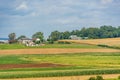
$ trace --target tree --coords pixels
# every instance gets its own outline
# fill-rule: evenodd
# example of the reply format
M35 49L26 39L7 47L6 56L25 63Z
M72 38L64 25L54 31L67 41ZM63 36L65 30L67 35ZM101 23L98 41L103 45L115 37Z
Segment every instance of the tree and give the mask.
M80 36L83 37L88 37L88 33L86 28L85 27L81 29L80 32Z
M62 34L58 31L55 31L51 32L51 33L49 37L49 40L56 41L60 39L61 35Z
M39 38L42 43L44 40L44 36L42 32L37 32L31 36L33 37L31 38Z
M96 80L104 80L102 76L96 76Z
M23 38L27 38L26 37L25 35L22 35L17 38L18 40Z
M60 37L60 39L69 39L70 35L71 35L69 31L67 31L59 33L61 34Z
M11 40L15 40L16 36L16 34L15 33L11 33L8 35L10 41Z

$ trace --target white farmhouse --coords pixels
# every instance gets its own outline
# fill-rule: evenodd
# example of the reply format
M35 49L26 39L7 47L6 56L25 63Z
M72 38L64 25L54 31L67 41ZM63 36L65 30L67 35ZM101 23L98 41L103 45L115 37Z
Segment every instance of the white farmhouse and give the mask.
M33 40L28 38L22 38L17 41L20 41L18 42L27 46L33 46L34 44Z

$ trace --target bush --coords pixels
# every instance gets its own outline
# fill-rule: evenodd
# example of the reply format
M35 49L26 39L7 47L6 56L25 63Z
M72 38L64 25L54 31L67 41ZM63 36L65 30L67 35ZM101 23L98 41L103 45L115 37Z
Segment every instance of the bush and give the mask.
M120 76L118 76L118 79L120 79Z
M120 47L114 46L110 46L102 44L100 44L96 46L98 46L103 47L116 49L120 49Z
M96 76L96 80L104 80L102 76Z
M96 80L96 78L95 77L91 77L87 80Z
M104 44L100 44L97 46L104 47L109 47L109 46Z
M59 44L71 44L71 42L68 42L58 41Z
M47 42L50 44L54 44L54 42L55 41L51 40Z

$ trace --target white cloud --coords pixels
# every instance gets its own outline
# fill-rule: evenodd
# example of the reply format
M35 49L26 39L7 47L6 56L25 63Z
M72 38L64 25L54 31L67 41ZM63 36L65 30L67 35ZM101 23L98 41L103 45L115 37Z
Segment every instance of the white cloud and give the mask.
M81 22L81 19L79 17L75 16L72 16L68 17L60 17L56 19L53 19L51 22L51 23L56 24L77 24Z
M25 3L27 2L23 2L15 8L17 9L15 10L27 10L28 8L27 4Z
M31 14L30 12L30 16L38 16L40 15L36 12L32 12Z
M101 3L104 4L112 3L114 1L112 0L101 0Z
M108 24L115 25L113 24L119 25L120 23L118 22L119 16L119 2L116 1L120 1L118 0L78 0L16 0L15 1L14 3L10 3L11 2L13 1L8 0L6 2L11 4L12 7L10 9L10 10L3 10L5 9L10 7L5 3L3 5L6 7L1 10L0 13L8 14L9 13L11 15L0 15L0 17L2 17L1 21L2 21L0 25L4 26L8 26L7 30L5 29L1 29L0 31L4 31L11 32L11 29L13 33L14 32L21 34L23 33L28 35L32 35L35 31L42 31L47 34L54 30L60 30L62 31L67 30L78 29L82 26L92 26ZM5 24L6 22L6 21L10 24ZM110 22L109 19L112 18L112 19ZM0 0L1 4L3 4L2 3L1 0ZM11 9L12 8L13 8L13 10L12 11ZM4 0L2 1L6 1L6 0ZM11 26L13 27L8 27ZM115 4L117 3L117 5ZM29 32L28 30L29 28Z

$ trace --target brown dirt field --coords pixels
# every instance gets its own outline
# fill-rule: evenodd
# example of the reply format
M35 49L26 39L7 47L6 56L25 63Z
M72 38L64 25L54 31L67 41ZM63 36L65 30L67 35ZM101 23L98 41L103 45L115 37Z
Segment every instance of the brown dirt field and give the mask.
M19 79L2 79L5 80L87 80L91 77L95 77L97 75L87 75L85 76L76 76L62 77L55 77L41 78L24 78L22 79L23 78ZM109 75L105 74L107 75L100 75L103 76L104 79L109 79L113 78L117 79L118 77L119 75L120 77L120 74L107 74Z
M120 52L120 50L116 49L77 49L79 48L75 49L67 48L67 49L53 48L47 48L43 49L21 49L7 50L0 50L0 54L56 54L60 53L58 54L67 53L77 53L90 52Z
M39 64L0 64L0 69L7 69L20 68L34 68L47 67L60 67L69 66L67 65L58 64L48 63L43 63Z
M102 44L112 46L116 46L120 47L120 38L108 38L104 39L96 39L82 40L58 40L61 41L65 42L63 41L67 42L65 41L69 42L73 42L83 44L90 44L95 45Z

